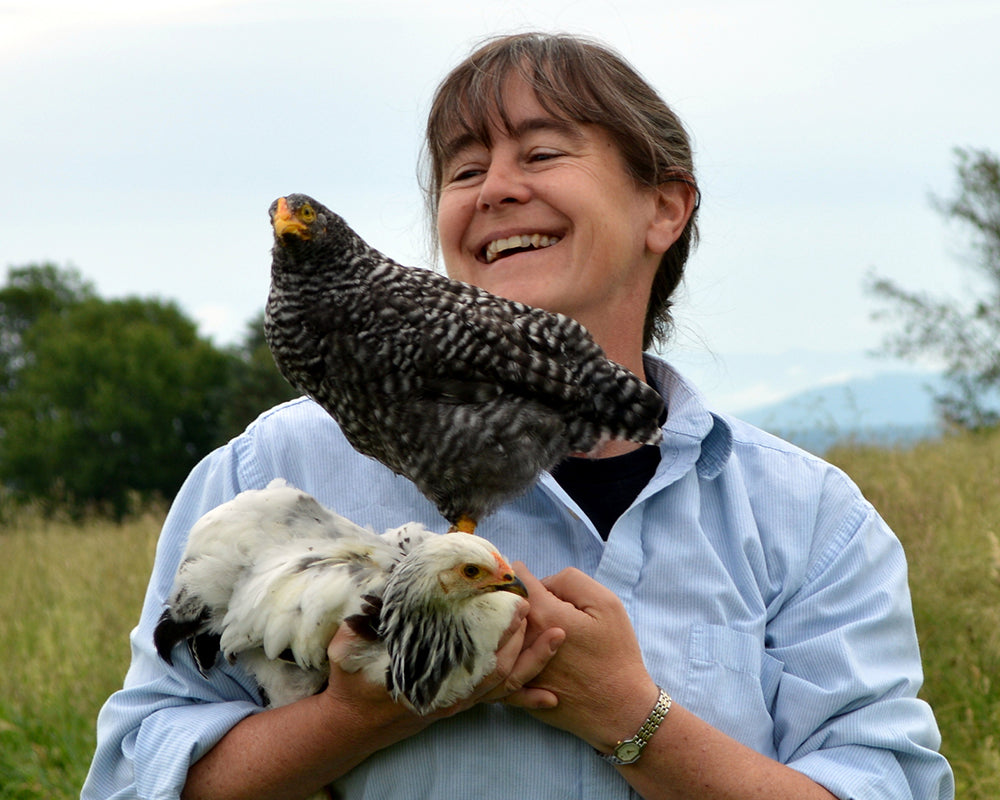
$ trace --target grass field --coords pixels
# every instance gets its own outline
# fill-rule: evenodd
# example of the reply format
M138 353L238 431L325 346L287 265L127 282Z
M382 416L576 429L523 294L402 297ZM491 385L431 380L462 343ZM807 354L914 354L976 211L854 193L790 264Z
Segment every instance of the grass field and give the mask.
M60 800L77 797L93 751L95 715L106 697L119 686L128 662L127 635L138 616L162 514L151 512L120 525L98 520L74 523L23 515L5 522L0 537L0 800ZM828 457L850 473L902 538L910 560L910 579L926 671L925 697L935 708L944 738L943 749L955 768L959 799L994 800L1000 796L1000 432L988 436L962 437L899 451L853 447L836 449Z
M942 750L949 758L956 773L956 797L965 800L995 800L1000 797L1000 430L986 435L957 437L937 443L926 443L909 450L887 451L875 448L844 448L828 453L828 458L848 471L904 542L910 566L910 583L925 669L924 697L934 707L943 736Z
M119 526L99 519L85 522L45 521L34 515L6 521L0 535L0 677L0 799L77 798L93 752L96 712L109 694L119 687L129 660L127 634L138 617L163 514L149 514Z

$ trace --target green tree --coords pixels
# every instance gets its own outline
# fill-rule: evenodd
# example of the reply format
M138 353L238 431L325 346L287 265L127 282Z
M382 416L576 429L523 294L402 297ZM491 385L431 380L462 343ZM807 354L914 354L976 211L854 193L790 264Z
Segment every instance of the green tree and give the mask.
M220 350L197 334L196 327L174 303L134 298L110 301L101 299L78 272L46 263L10 269L7 283L0 288L0 482L7 494L78 507L95 504L121 515L135 496L172 495L196 460L235 435L264 410L298 394L278 373L263 336L263 311L249 323L242 343Z
M74 269L61 269L52 263L42 263L9 269L7 283L0 291L0 394L10 390L16 382L18 372L30 358L23 346L23 335L45 313L59 314L76 303L95 297L94 288Z
M195 462L222 439L220 423L228 396L233 358L198 336L195 325L172 303L134 298L108 301L88 296L59 309L45 310L20 335L20 350L26 355L11 389L0 397L0 481L17 493L78 505L95 503L121 516L128 508L132 495L172 495Z
M996 402L1000 388L1000 160L988 150L960 149L955 150L957 162L958 191L953 199L932 198L933 206L946 218L962 225L971 236L973 258L968 262L978 278L974 296L963 301L905 289L890 280L871 275L868 290L889 306L877 313L876 318L892 318L899 324L898 330L888 336L883 345L883 352L912 360L932 358L944 363L948 389L936 399L939 410L945 420L960 427L974 429L996 425L1000 420Z

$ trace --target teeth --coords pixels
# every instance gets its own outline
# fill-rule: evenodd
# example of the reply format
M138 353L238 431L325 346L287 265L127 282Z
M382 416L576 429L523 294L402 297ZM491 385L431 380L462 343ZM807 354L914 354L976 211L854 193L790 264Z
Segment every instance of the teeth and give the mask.
M531 235L523 234L493 241L488 244L485 251L485 259L488 264L496 260L501 252L512 249L526 248L531 247L539 249L553 245L559 241L559 237L535 233Z

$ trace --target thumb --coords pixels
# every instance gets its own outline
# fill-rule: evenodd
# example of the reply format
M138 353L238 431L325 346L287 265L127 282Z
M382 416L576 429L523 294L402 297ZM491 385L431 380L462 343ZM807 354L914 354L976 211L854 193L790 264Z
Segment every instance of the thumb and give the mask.
M544 588L563 601L571 604L580 610L590 613L590 609L620 605L620 600L615 593L578 569L574 568L568 568L546 578L541 582Z
M519 561L515 561L512 565L516 575L524 584L527 590L529 603L531 602L533 594L538 595L545 593L546 589L542 582L534 576L523 562Z
M327 648L327 653L330 663L342 665L349 660L360 643L361 639L348 625L342 623Z

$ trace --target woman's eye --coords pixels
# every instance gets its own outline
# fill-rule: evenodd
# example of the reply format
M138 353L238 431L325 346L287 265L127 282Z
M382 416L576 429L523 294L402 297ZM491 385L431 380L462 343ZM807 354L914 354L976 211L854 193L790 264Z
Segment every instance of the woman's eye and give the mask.
M464 165L447 171L447 183L460 183L473 180L481 176L485 170L483 167L476 165Z
M476 177L482 173L482 170L477 168L465 168L457 171L453 178L454 181L461 181L470 179Z
M528 162L542 162L555 159L562 155L560 152L556 151L543 150L531 153L528 158Z

